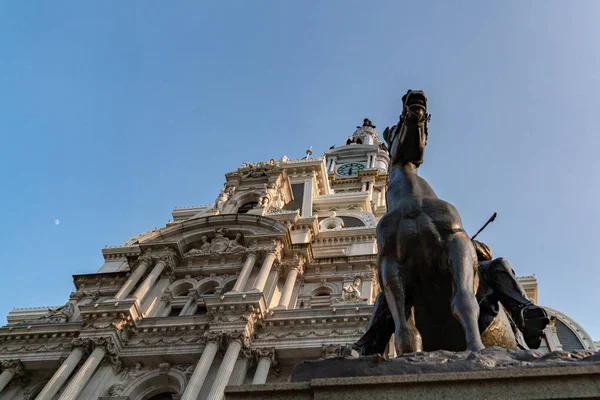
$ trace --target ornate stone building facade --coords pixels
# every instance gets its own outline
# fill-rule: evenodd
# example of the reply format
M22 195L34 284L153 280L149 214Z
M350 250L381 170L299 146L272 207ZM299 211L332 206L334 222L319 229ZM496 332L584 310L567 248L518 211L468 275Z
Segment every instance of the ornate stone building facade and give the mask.
M340 356L364 332L378 288L375 263L376 253L375 226L386 209L385 199L389 156L373 125L367 119L340 147L330 149L321 157L292 160L285 158L252 164L244 163L235 171L225 174L226 182L213 205L174 209L172 221L162 228L141 233L116 246L102 249L105 262L96 274L73 275L75 288L63 306L15 309L8 315L8 324L0 330L0 400L33 399L45 400L102 399L154 400L165 399L222 399L226 385L257 384L287 380L294 365L303 360ZM595 349L595 345L583 328L561 312L550 310L554 318L541 351ZM534 276L520 278L530 297L537 302L537 280Z

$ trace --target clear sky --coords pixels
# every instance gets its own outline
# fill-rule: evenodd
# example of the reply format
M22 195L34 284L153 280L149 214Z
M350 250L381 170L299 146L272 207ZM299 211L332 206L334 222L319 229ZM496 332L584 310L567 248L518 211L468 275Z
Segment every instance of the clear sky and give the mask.
M583 325L595 340L600 340L600 272L596 266L597 228L600 222L599 193L600 1L377 1L320 1L153 2L149 1L57 2L1 2L0 7L0 109L1 255L0 314L6 315L11 308L64 304L73 288L71 274L93 273L102 265L101 249L150 228L165 226L174 207L207 204L214 200L224 182L224 174L243 163L282 157L299 158L310 145L317 154L342 141L368 116L380 130L395 123L401 110L401 97L409 87L427 91L432 118L425 162L420 171L440 197L457 205L468 232L474 233L495 210L499 219L480 236L498 255L509 259L519 275L537 274L540 303L561 310Z

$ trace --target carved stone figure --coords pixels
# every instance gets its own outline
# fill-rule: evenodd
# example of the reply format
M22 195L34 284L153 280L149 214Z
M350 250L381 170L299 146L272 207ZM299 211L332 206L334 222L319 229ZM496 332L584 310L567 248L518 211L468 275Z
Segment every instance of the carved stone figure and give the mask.
M244 252L246 248L240 243L243 239L242 234L238 232L235 237L235 239L231 240L228 245L227 252L229 253Z
M222 212L224 206L228 200L232 197L235 192L235 187L232 186L227 188L223 187L215 202L214 208Z
M246 247L241 244L243 237L241 233L237 233L234 239L229 239L226 235L230 232L225 228L220 228L214 231L215 237L209 241L207 236L201 236L202 244L200 249L193 248L184 254L184 258L205 255L233 253L240 253L246 251Z
M215 231L215 238L212 239L210 243L210 253L222 253L226 251L229 245L229 239L225 235L228 231L224 228L220 228Z
M343 286L342 293L342 297L343 301L350 302L354 302L363 300L359 289L362 282L361 278L358 276L354 278L353 284L347 284Z
M75 310L74 311L74 306L71 302L67 302L66 304L62 306L55 309L49 309L47 313L39 319L46 321L51 322L59 322L61 323L68 322L73 315Z
M277 189L275 183L272 183L268 185L264 183L264 190L259 199L257 207L265 208L271 203L272 203L275 198L277 194Z
M204 254L208 254L210 251L210 244L208 241L208 240L207 236L202 236L201 238L202 244L200 248L200 251Z
M129 368L125 369L121 374L121 379L119 382L112 385L108 388L107 393L108 396L119 396L130 382L144 373L143 366L139 361L133 369Z
M403 109L398 125L384 130L384 137L390 149L389 185L387 195L387 211L377 225L378 271L385 298L394 322L394 342L398 354L417 351L419 333L422 339L423 350L432 351L441 349L459 351L467 349L478 351L484 348L478 325L479 307L475 296L477 259L470 239L463 228L460 216L455 207L439 198L425 180L418 175L418 168L422 163L428 132L427 99L422 91L409 90L403 97ZM417 331L407 323L413 307Z
M186 253L185 252L184 257L189 257L210 254L210 243L207 236L202 236L201 238L202 244L200 248L198 249L194 248L190 250Z

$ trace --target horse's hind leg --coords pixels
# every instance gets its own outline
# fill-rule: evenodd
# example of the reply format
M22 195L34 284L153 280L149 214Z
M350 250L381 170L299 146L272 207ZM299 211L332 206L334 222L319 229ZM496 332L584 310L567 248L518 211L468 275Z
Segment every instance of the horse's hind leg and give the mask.
M474 251L470 244L470 240L465 233L456 233L449 241L449 262L454 276L453 285L454 291L451 306L453 314L460 323L464 331L468 350L477 351L484 349L478 326L479 307L474 292L475 256Z
M418 350L413 347L411 341L411 329L407 321L405 312L406 308L406 296L405 283L402 278L400 265L390 257L381 257L379 261L384 294L395 324L394 340L397 354L409 353Z

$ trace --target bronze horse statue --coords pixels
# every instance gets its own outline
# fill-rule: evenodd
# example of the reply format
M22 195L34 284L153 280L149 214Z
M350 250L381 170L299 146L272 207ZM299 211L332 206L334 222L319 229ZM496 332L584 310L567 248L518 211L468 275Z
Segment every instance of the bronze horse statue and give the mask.
M480 326L478 320L480 308L476 296L479 282L477 257L470 239L463 227L460 215L454 206L438 197L426 181L418 175L418 169L422 162L428 135L427 99L423 91L409 90L402 98L403 108L399 123L391 128L386 128L383 135L390 152L389 181L387 195L387 211L377 225L378 256L377 261L379 280L384 294L378 297L368 331L358 344L370 342L380 352L390 338L392 325L397 354L422 350L431 351L442 349L456 351L468 350L480 351L487 345L500 345L510 348L516 348L516 341L508 319L502 310L488 326ZM380 322L387 318L390 313L394 321Z

